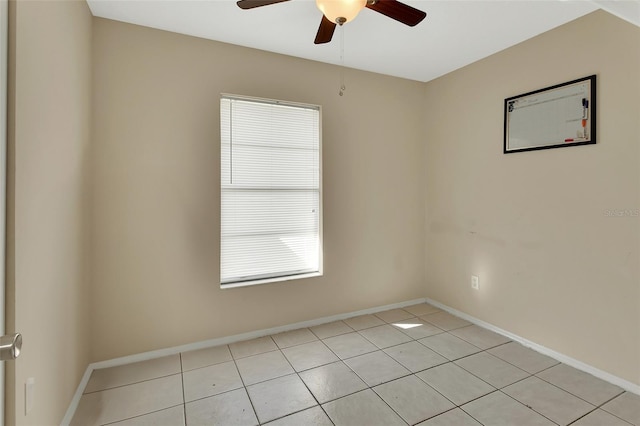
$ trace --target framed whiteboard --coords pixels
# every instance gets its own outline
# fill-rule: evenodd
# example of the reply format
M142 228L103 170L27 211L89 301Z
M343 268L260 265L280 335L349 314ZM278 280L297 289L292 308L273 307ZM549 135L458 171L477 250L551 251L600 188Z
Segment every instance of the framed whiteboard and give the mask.
M591 144L596 144L596 75L579 79L516 96L505 99L504 104L504 154L508 153Z

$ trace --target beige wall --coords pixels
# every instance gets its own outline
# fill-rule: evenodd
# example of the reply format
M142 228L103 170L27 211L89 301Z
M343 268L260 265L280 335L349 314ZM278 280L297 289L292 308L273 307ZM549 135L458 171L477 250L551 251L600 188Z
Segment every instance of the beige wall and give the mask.
M338 96L339 74L338 67L101 19L94 19L94 207L92 357L95 361L423 297L424 208L422 201L422 141L421 132L423 85L417 82L350 70L346 71L347 91L343 97ZM306 102L323 105L324 229L324 277L228 290L219 289L219 97L221 92Z
M61 421L89 361L87 258L87 215L88 149L90 133L91 54L92 18L85 2L43 2L21 1L10 3L10 20L8 180L8 230L7 329L20 331L24 337L23 352L17 360L7 364L7 425L53 425ZM36 378L35 403L32 411L25 417L24 386L27 377Z
M425 167L426 197L426 266L427 296L528 339L636 384L640 384L640 217L606 217L606 210L639 210L640 204L640 29L603 12L596 12L431 82L425 86L426 106L424 113L426 137ZM596 73L598 80L597 145L502 155L503 98ZM480 276L480 291L470 290L470 275Z
M606 209L640 209L640 135L639 29L600 11L426 84L347 69L346 96L338 97L339 71L337 67L90 17L85 2L21 2L11 4L8 185L8 329L21 331L26 338L22 357L8 366L8 424L51 424L59 422L88 363L121 356L427 296L632 382L640 384L640 279L639 266L640 218L609 218ZM223 92L308 102L323 105L325 275L319 278L229 290L219 290L219 94ZM503 98L593 73L598 74L598 145L502 155ZM37 398L34 412L24 417L23 385L27 377L36 377ZM481 291L470 291L470 274L480 274Z

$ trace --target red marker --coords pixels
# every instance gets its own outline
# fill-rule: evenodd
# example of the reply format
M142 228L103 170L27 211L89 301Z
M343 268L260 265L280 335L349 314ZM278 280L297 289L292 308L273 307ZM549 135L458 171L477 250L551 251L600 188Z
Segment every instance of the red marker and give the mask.
M565 139L565 142L572 142L575 140L571 138L568 139Z

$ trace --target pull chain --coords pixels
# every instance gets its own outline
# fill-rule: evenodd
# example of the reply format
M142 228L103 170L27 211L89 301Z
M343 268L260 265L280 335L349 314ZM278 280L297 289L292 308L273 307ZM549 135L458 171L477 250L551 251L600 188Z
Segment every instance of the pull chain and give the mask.
M346 91L346 86L344 80L344 26L340 24L340 66L341 64L340 71L340 85L339 96L343 96L345 89Z

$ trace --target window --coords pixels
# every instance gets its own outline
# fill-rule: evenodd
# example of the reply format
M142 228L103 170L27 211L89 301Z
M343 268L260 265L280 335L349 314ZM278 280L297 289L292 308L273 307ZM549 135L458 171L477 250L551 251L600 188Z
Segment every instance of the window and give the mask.
M228 287L304 277L321 273L321 204L320 107L267 100L223 95L221 101L221 286Z

